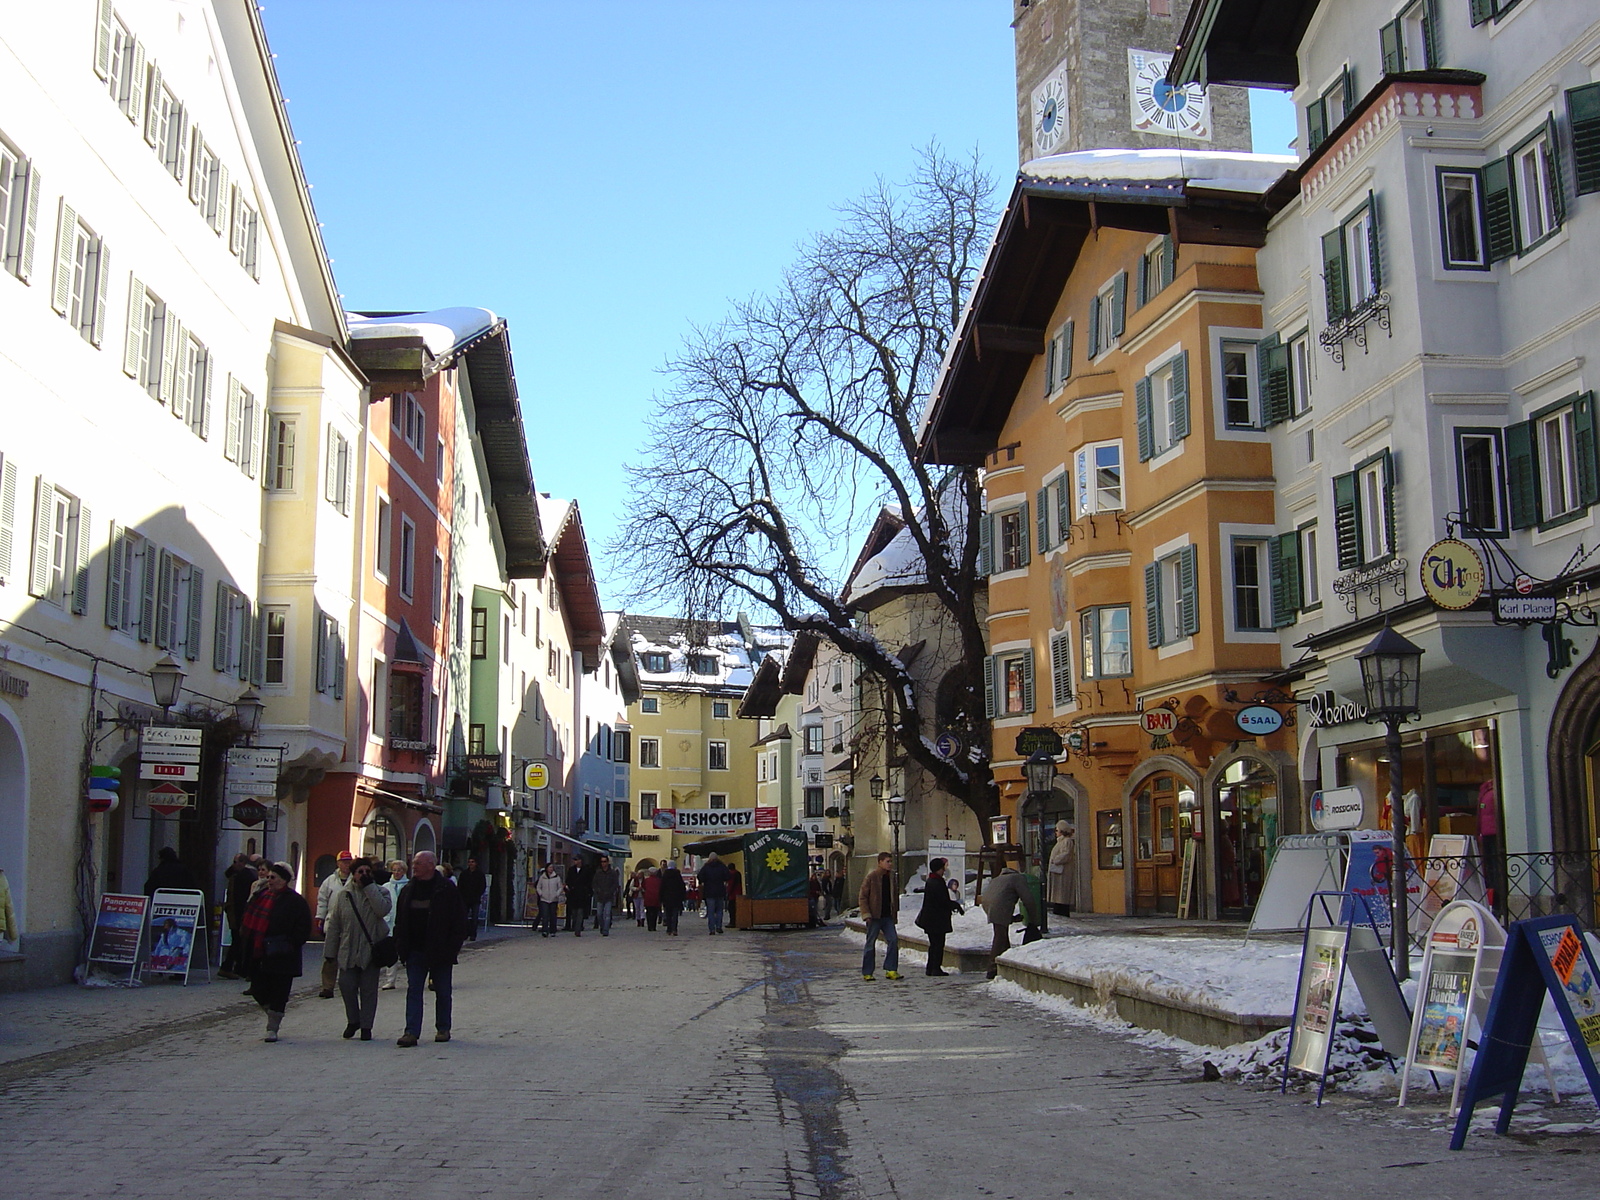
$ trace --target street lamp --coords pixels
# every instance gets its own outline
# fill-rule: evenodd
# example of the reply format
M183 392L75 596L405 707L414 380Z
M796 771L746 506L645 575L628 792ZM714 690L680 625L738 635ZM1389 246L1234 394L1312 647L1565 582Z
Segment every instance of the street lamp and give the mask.
M879 801L883 799L884 787L884 781L881 776L875 773L869 780L870 797L875 801Z
M906 799L902 796L891 796L885 802L888 822L891 828L893 841L893 879L894 893L897 897L900 892L900 882L899 878L901 830L905 822ZM881 781L874 777L874 783L880 792L882 787Z
M153 697L156 704L163 709L163 721L168 721L171 707L176 703L186 674L180 664L167 654L150 669Z
M1386 727L1386 750L1389 760L1392 845L1389 887L1393 909L1392 942L1396 977L1403 982L1409 978L1409 933L1406 858L1406 824L1400 727L1408 720L1420 713L1420 658L1424 651L1387 624L1357 657L1365 689L1368 720L1383 722Z
M1044 824L1045 803L1050 795L1057 772L1057 764L1054 757L1041 748L1034 751L1024 763L1024 773L1026 778L1030 803L1039 812L1039 834L1038 839L1039 861L1038 883L1041 930L1048 933L1048 908L1045 902L1044 886L1047 865L1044 854L1045 829Z
M255 688L251 687L234 702L235 719L247 741L252 740L259 732L266 705Z

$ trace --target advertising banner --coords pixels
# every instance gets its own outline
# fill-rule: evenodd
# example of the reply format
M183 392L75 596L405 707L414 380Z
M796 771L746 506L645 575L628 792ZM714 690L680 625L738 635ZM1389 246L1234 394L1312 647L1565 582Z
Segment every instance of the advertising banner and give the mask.
M692 835L747 832L756 829L754 808L734 809L693 809L677 808L676 813L676 830L679 834Z
M142 930L149 900L143 895L106 893L102 895L88 955L89 962L113 964L132 968L137 962Z
M757 830L776 829L779 823L779 809L775 806L770 807L756 807L754 825Z
M967 841L963 838L928 838L927 849L929 860L936 858L945 858L948 862L946 877L955 886L954 891L964 888L966 881Z
M203 895L197 891L157 890L152 898L148 921L149 945L147 968L151 973L188 975L197 928L204 929L201 914L204 901Z
M1347 932L1345 928L1314 928L1307 931L1299 979L1299 1000L1289 1067L1320 1076L1325 1072L1334 1024L1337 993L1342 974Z
M1460 1071L1470 1003L1475 962L1474 954L1436 953L1431 957L1429 971L1423 980L1414 1065L1426 1068Z
M1351 836L1344 891L1367 898L1373 918L1380 930L1387 930L1392 922L1389 881L1393 853L1391 835L1386 831L1355 831ZM1414 910L1421 898L1423 885L1414 866L1408 860L1406 868L1408 900ZM1341 913L1341 920L1349 921L1350 912ZM1355 835L1369 832L1372 836L1359 838Z
M746 893L753 899L804 898L808 895L808 864L807 841L804 831L791 829L771 829L746 836L743 850Z

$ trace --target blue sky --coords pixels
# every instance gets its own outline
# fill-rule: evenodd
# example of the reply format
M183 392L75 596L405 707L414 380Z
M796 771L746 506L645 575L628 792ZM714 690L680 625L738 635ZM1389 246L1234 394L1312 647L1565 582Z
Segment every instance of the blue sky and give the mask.
M956 152L978 147L990 169L1003 178L1017 165L1009 0L609 0L266 0L263 17L340 288L350 309L489 307L508 319L538 489L578 498L608 604L619 600L623 581L607 581L603 553L626 499L623 467L635 454L662 365L692 325L716 322L731 300L772 287L805 235L833 223L835 206L881 177L902 178L930 140ZM1293 132L1286 100L1272 96L1258 111L1256 149L1281 153Z

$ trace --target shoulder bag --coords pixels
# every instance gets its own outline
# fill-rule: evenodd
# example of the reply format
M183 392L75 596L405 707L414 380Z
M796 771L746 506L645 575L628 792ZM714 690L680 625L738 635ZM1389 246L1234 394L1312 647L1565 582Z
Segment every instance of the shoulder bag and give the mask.
M382 938L375 941L366 927L352 896L347 892L346 897L351 903L352 912L355 916L363 934L372 948L371 965L375 967L386 968L393 966L398 961L398 947L392 935L387 934Z

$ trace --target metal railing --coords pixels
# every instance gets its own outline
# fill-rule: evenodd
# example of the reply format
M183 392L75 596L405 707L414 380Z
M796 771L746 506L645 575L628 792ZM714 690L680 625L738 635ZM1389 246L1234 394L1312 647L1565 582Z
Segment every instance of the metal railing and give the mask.
M1600 851L1553 852L1549 851L1481 857L1430 857L1412 860L1423 882L1421 894L1411 897L1411 929L1420 939L1441 907L1455 899L1471 899L1487 905L1503 923L1556 914L1571 914L1587 929L1595 929L1600 912Z

